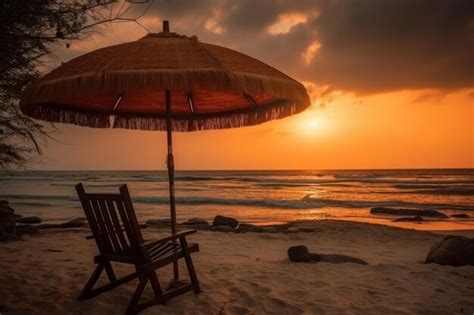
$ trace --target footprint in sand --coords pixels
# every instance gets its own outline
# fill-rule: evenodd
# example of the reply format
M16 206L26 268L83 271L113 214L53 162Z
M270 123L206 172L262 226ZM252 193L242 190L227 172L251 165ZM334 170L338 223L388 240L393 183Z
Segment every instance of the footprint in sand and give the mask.
M229 305L230 306L224 306L223 311L224 311L223 314L233 314L237 315L244 314L251 314L250 310L247 308L246 307Z
M266 287L259 284L251 281L247 281L249 285L250 286L252 291L255 290L263 291L266 295L267 294L272 292L272 290L270 287Z
M255 300L250 296L248 292L239 288L235 287L230 287L229 290L234 295L239 298L238 299L239 303L241 303L249 307L255 306Z
M303 290L288 290L283 292L283 296L290 299L303 300L305 300L309 293Z
M48 252L63 252L63 250L59 250L51 248L45 248L47 249L43 249L43 251Z
M264 306L266 310L265 313L271 313L277 311L279 312L284 309L286 314L303 314L304 312L303 310L282 300L278 298L269 297L269 298L264 300ZM266 301L267 299L269 303Z

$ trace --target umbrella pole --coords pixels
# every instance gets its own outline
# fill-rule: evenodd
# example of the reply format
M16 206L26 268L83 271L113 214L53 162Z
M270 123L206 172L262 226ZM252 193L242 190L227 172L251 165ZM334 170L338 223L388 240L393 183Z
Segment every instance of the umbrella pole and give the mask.
M167 163L169 182L170 209L171 219L171 233L174 235L176 232L176 214L175 201L174 178L174 162L172 146L172 137L171 114L171 95L170 90L166 90L166 116L167 138L168 151L167 158ZM178 262L174 260L173 264L174 276L174 280L179 280L179 271ZM172 239L173 245L176 245L176 240Z

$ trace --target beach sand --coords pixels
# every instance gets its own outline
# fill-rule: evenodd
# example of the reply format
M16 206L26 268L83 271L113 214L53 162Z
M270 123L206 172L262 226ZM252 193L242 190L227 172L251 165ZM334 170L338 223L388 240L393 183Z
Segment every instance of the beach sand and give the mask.
M310 233L230 233L201 231L190 237L190 241L200 243L201 252L193 255L195 266L204 292L199 295L188 293L169 301L166 305L149 307L143 314L430 314L474 314L474 266L454 267L423 263L430 246L443 238L441 234L363 223L344 221L316 221L299 223L316 229ZM44 230L20 241L0 243L0 302L7 314L50 313L115 314L124 312L137 283L133 281L86 301L78 302L76 298L93 269L92 257L96 254L95 242L84 238L90 232L86 229L62 230ZM289 262L287 256L288 246L304 244L313 252L351 255L366 260L370 265L321 263L311 264ZM145 238L151 239L164 235L166 230L149 228L144 230ZM158 276L162 282L168 282L172 274L169 267L159 270ZM123 274L132 269L128 266L117 265L117 274ZM143 298L152 297L152 291L148 287ZM466 231L461 234L474 235L474 231ZM185 275L183 262L181 274Z

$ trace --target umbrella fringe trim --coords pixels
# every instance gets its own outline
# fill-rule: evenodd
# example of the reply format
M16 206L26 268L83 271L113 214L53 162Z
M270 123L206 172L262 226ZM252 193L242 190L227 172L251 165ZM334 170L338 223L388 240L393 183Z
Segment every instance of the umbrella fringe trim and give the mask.
M297 113L302 111L306 108L293 103L288 105L288 104L266 108L262 110L234 113L219 116L188 119L172 119L172 131L187 132L203 130L225 129L256 125L271 120L280 119ZM128 115L119 115L114 122L114 128L136 129L143 130L166 130L166 118L160 117L151 117Z
M61 107L50 106L47 104L40 104L29 108L27 114L32 117L57 123L67 123L96 128L118 128L142 130L151 130L162 131L166 130L166 117L148 116L137 114L128 114L122 113L118 115L113 115L93 111L89 112L82 111ZM280 119L303 111L307 106L299 105L296 103L283 100L271 106L263 106L254 110L230 113L225 113L213 116L206 116L182 119L176 118L172 118L172 131L185 132L205 130L235 128L240 127L256 125L271 120Z
M40 104L33 107L29 107L27 111L24 110L25 113L33 118L47 121L55 123L64 123L73 124L81 126L86 126L94 128L111 128L110 115L102 113L76 110L72 109L67 109Z

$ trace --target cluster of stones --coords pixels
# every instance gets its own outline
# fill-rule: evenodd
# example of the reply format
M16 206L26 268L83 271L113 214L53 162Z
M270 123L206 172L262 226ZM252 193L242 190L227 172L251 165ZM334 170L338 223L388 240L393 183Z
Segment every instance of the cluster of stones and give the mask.
M448 265L457 267L469 265L474 266L474 238L469 238L461 236L455 236L451 235L445 237L445 238L431 247L425 260L425 264L434 263L442 265ZM317 262L340 263L346 263L348 262L367 265L367 262L358 258L344 255L334 254L325 255L321 254L311 253L305 245L298 245L297 246L293 246L288 249L288 256L291 262L317 263Z
M14 240L18 238L16 231L16 220L19 216L15 212L9 205L8 201L2 200L0 203L0 241Z
M419 222L424 221L424 217L436 219L448 219L449 217L445 214L441 212L435 210L429 209L415 209L397 208L379 207L375 207L370 210L370 214L381 215L402 216L401 218L397 218L392 221L397 222ZM458 219L470 219L470 215L463 213L458 214L452 214L451 217Z
M85 218L78 218L59 224L42 224L42 218L35 216L28 216L24 217L15 213L15 210L10 206L8 201L2 200L0 203L0 241L11 241L20 239L23 234L33 234L38 232L38 230L52 228L69 228L86 227L87 223Z
M237 219L230 217L220 215L216 215L211 224L207 221L201 218L192 218L179 224L183 226L199 230L205 230L229 233L249 233L247 232L256 233L310 233L315 231L314 229L305 227L297 227L292 223L276 225L271 225L261 226L244 223L240 223ZM147 226L159 228L165 228L169 227L171 222L170 219L154 219L146 221Z

